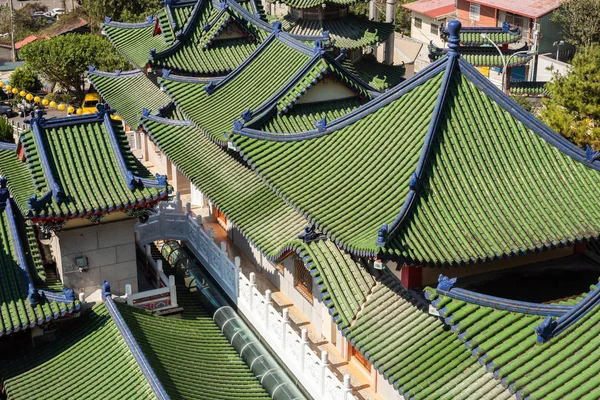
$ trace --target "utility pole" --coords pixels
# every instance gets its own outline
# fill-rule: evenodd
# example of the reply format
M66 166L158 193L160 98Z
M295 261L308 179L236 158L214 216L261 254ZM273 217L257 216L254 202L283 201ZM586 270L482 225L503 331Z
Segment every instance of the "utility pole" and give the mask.
M17 61L15 45L14 36L14 13L13 4L12 0L9 0L10 13L11 25L10 30L12 31L10 32L11 38L11 50L12 62Z

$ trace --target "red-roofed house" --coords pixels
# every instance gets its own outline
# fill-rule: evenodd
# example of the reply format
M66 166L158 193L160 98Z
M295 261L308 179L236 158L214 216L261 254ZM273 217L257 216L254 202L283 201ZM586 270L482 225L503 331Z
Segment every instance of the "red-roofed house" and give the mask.
M513 26L520 26L523 37L530 46L532 51L536 51L540 54L549 53L556 53L556 48L552 44L564 39L560 31L560 27L551 21L553 11L560 6L563 0L456 0L456 15L464 26L501 26L505 20ZM562 58L566 57L568 52L572 49L566 46L559 48L564 53Z
M444 47L444 43L441 38L439 31L440 27L455 16L455 0L419 0L414 2L402 5L405 9L412 11L411 24L411 37L427 44L431 42L439 47ZM423 47L416 59L414 64L415 72L426 66L430 61L428 56L427 45Z

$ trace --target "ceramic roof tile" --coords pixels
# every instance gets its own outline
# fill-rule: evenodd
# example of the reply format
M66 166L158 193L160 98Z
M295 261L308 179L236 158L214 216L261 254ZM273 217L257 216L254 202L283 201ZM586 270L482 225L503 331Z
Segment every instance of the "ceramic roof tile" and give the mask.
M32 119L32 130L24 132L20 138L26 161L13 161L7 153L0 158L0 171L6 178L21 211L34 220L51 221L82 217L100 216L113 211L145 206L167 196L166 180L155 178L131 153L120 121L112 120L107 113L98 113L93 115L44 120ZM24 172L22 166L16 166L20 162L29 168L29 177ZM17 159L17 154L12 150L13 158ZM32 181L32 185L22 180ZM11 150L0 150L8 153Z
M338 244L357 255L382 254L420 265L469 264L565 245L598 236L600 226L596 224L600 211L592 199L598 196L600 175L592 152L587 154L534 118L496 88L463 59L444 58L430 66L417 76L338 120L327 124L323 131L313 130L290 135L263 134L249 129L234 130L233 143L250 165L274 190ZM385 248L377 247L377 243L385 243ZM385 123L386 129L375 129Z
M467 399L487 400L515 399L491 375L485 371L455 337L445 328L439 319L428 314L424 300L417 298L415 294L406 292L395 278L386 272L377 280L377 284L352 325L342 331L352 345L360 351L364 356L405 398L416 399L448 400Z
M427 289L432 303L458 338L472 354L473 359L478 359L494 376L505 387L521 399L568 399L597 398L600 394L598 356L597 333L600 316L597 288L592 286L592 291L571 307L572 311L567 314L563 311L558 313L565 316L572 315L572 320L566 328L543 344L538 341L535 330L548 316L540 313L541 307L558 307L551 305L530 305L522 311L508 309L503 305L507 302L520 303L515 301L499 299L460 289ZM590 301L585 312L578 314L578 309L586 300ZM481 302L495 298L496 306L487 305ZM563 318L555 317L559 327Z
M298 8L303 9L308 8L319 7L323 4L323 0L286 0L281 2L293 8ZM353 4L357 2L357 0L327 0L328 3L336 4L341 5L349 5Z
M136 129L139 124L139 119L144 109L151 113L156 114L162 109L166 109L162 115L177 118L182 118L181 113L174 107L169 107L172 102L168 95L161 91L156 83L140 70L123 72L118 75L94 70L88 73L88 78L102 97L102 98L111 108L115 110L132 129Z
M155 396L103 303L99 303L70 328L70 332L62 336L50 345L39 347L25 353L19 358L9 363L4 363L0 368L0 374L3 378L7 396L11 399L45 399L50 400L70 398L93 400L100 398L125 399L156 399Z
M286 15L282 20L282 28L286 31L294 35L307 36L320 36L324 30L329 33L330 41L336 48L342 48L350 50L364 47L385 41L393 31L393 24L371 21L352 16L344 18L332 20L308 20L294 17L290 15Z
M214 322L211 314L206 311L185 285L182 277L177 277L178 302L185 308L181 318L157 317L148 311L117 303L118 309L144 354L170 398L174 399L205 400L213 399L218 400L267 399L268 395L260 382Z
M522 36L521 31L519 27L513 27L512 29L508 22L504 22L501 27L462 27L460 35L461 45L464 46L491 46L490 40L498 46L505 44L515 43L521 40ZM443 40L447 41L449 33L445 26L443 24L440 29L440 35ZM484 33L488 37L486 38L482 37Z

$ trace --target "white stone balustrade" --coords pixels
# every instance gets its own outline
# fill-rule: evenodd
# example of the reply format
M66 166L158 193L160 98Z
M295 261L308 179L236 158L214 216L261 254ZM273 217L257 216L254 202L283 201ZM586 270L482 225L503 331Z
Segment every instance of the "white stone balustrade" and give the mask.
M327 361L327 353L323 352L320 358L309 346L308 331L304 328L299 336L290 325L288 310L284 308L282 315L274 308L271 297L271 291L267 290L263 296L256 287L256 276L250 272L249 279L240 273L240 258L235 256L234 262L229 261L225 242L218 244L214 241L213 229L209 229L208 233L203 231L201 217L191 217L189 202L184 213L177 193L175 201L159 203L158 212L150 217L146 223L136 225L136 239L140 245L160 240L170 239L183 241L199 260L221 287L238 306L238 311L244 315L311 395L314 399L341 400L354 400L349 376L345 375L342 383L332 372Z

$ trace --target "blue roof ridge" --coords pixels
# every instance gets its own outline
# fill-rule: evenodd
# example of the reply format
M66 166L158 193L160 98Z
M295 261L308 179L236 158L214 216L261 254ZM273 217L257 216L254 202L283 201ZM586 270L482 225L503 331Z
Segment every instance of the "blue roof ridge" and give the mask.
M180 34L175 34L175 39L170 46L166 48L159 52L154 52L151 50L149 59L152 60L168 56L172 54L183 45L186 38L192 31L192 29L198 21L198 20L201 15L201 10L205 2L210 0L198 0L188 19L186 24Z
M459 55L458 52L450 51L448 57L444 74L428 130L425 136L424 142L415 171L413 173L409 183L409 193L400 211L395 219L388 228L387 223L383 223L376 245L384 247L388 239L394 236L410 213L413 206L416 202L417 197L433 147L436 135L443 116L443 111L445 107L452 80L457 69Z
M114 72L110 72L97 70L94 66L88 66L87 77L94 76L98 76L112 78L126 78L138 76L144 74L143 70L137 69L127 71L123 71L117 70Z
M273 32L273 27L268 23L261 19L258 14L253 14L249 12L236 1L229 1L228 6L234 10L238 13L243 15L244 19L256 26L270 33ZM250 0L253 5L255 6L255 0ZM217 0L213 0L213 2L217 2Z
M234 129L232 133L245 137L264 140L281 141L293 141L308 140L327 135L346 127L360 120L366 116L389 104L415 88L425 83L431 78L445 69L446 57L439 59L422 70L411 79L405 81L374 99L352 111L332 121L328 122L326 129L320 133L317 129L299 132L289 133L284 133L268 132L261 130L248 128Z
M167 176L156 174L156 179L142 178L133 174L127 167L121 148L118 142L116 133L113 126L113 121L110 116L110 112L103 112L104 126L108 134L109 140L119 168L124 180L128 185L130 189L134 189L136 184L141 184L147 187L160 188L164 188L165 192L167 189ZM99 105L97 110L101 111L101 107Z
M480 293L465 289L445 286L441 283L436 290L436 293L450 298L484 307L488 307L500 310L524 314L544 316L552 316L559 317L564 315L574 307L572 305L536 303L503 298ZM449 282L449 279L440 274L440 282Z
M104 281L102 290L102 294L106 307L120 334L127 346L134 359L152 390L159 400L168 400L169 396L148 361L115 304L110 293L110 286Z
M581 319L583 318L600 304L600 285L598 285L593 289L577 304L571 307L569 311L555 320L550 316L549 316L540 324L534 328L539 342L545 342L558 335L572 326Z
M514 101L511 97L504 93L488 80L473 66L465 60L459 59L460 72L470 81L487 95L502 108L526 126L530 130L563 153L569 156L575 160L595 170L600 171L600 164L594 159L588 159L589 154L567 139L553 130Z
M8 142L0 142L0 150L9 151L15 151L17 147L17 145L16 143Z
M515 28L511 28L509 23L506 21L504 21L502 26L499 27L495 26L465 26L461 28L461 32L466 33L506 33L512 35L520 35L520 29L517 25ZM442 24L440 28L440 32L445 35L450 34L445 24Z
M148 16L144 22L132 23L120 22L114 21L109 17L105 17L104 23L100 27L106 26L118 28L130 29L145 28L154 25L154 16Z

